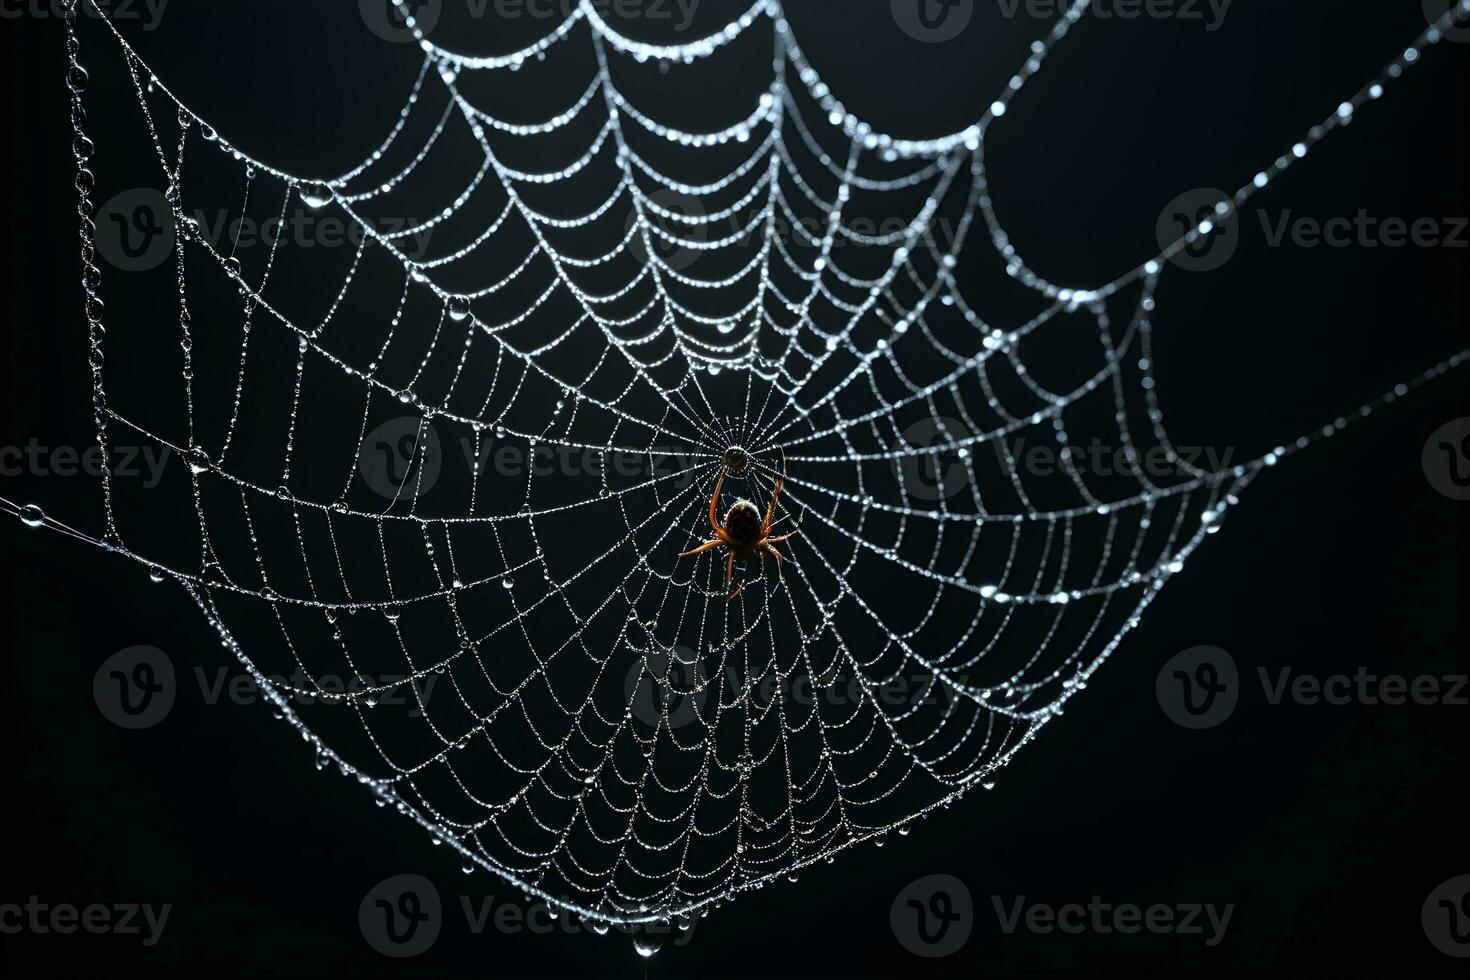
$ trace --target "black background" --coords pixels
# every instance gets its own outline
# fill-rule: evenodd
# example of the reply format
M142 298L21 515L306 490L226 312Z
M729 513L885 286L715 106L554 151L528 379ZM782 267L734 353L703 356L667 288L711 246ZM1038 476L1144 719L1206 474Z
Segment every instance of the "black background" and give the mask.
M1254 678L1257 666L1308 673L1465 674L1465 510L1426 485L1419 455L1429 433L1466 410L1463 371L1266 474L1090 685L984 798L968 797L880 851L859 849L701 920L690 943L641 962L622 936L470 934L456 896L518 900L498 881L460 874L457 861L315 769L298 739L261 709L182 698L163 725L124 732L98 715L89 690L100 660L134 643L162 647L182 669L219 666L226 656L187 596L90 547L10 522L0 526L8 643L3 737L9 765L0 901L172 903L162 943L144 950L135 936L3 935L0 958L6 973L524 975L1037 975L1076 974L1449 975L1459 966L1425 941L1418 914L1431 888L1470 869L1462 805L1467 728L1465 707L1269 706ZM1104 281L1151 251L1158 209L1191 186L1236 187L1373 74L1426 23L1417 3L1235 3L1218 32L1180 21L1083 22L992 135L993 181L1002 218L1032 264L1060 281ZM1165 277L1157 320L1163 398L1177 443L1238 446L1245 458L1317 426L1465 346L1465 249L1269 249L1249 214L1239 254L1217 273ZM118 22L156 72L236 144L293 172L337 173L377 143L419 63L416 52L374 39L350 4L267 2L221 5L173 0L155 31ZM9 84L4 444L86 445L90 429L59 19L27 15L3 21ZM1256 203L1274 215L1464 216L1467 46L1447 43ZM886 3L791 2L788 14L808 54L850 106L880 127L918 136L958 129L992 99L1043 25L980 2L970 29L947 45L922 45L896 31ZM1230 929L1215 949L1196 936L1003 934L989 897L1047 902L1235 903ZM364 943L356 922L361 895L385 876L407 870L435 879L451 917L433 950L410 962L384 960ZM1187 733L1161 715L1152 687L1159 666L1175 652L1205 642L1230 650L1247 679L1240 709L1219 729ZM891 898L911 879L940 871L962 877L976 900L976 927L965 949L945 960L919 961L899 947L887 923ZM3 493L94 531L101 526L95 486L88 478L5 478ZM537 25L469 21L440 39L461 50L510 50ZM739 4L701 4L695 30L722 23ZM137 133L93 119L98 144ZM627 24L630 33L659 40L660 25Z

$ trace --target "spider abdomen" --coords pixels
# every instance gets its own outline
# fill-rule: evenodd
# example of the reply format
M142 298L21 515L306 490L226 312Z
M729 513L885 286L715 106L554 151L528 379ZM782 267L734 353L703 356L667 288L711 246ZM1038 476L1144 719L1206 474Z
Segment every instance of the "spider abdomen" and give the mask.
M737 553L737 557L745 557L740 553L750 551L762 536L763 516L754 504L748 501L740 500L735 503L727 513L724 522L724 529L729 539L731 548Z

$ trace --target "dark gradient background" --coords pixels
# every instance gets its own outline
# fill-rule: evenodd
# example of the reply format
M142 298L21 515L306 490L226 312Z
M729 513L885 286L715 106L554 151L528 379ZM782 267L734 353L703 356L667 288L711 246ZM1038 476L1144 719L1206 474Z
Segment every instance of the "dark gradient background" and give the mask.
M1420 906L1436 884L1470 870L1464 806L1469 708L1267 705L1255 668L1313 673L1466 674L1466 508L1433 492L1421 472L1420 451L1435 428L1467 412L1464 370L1264 475L1059 722L1024 752L992 793L968 797L880 851L862 847L700 920L689 943L641 962L623 936L470 934L457 896L518 900L500 881L460 873L457 860L315 767L298 738L260 706L208 705L184 695L163 725L131 733L108 724L91 699L92 673L111 652L140 643L164 648L182 673L226 664L215 636L181 590L150 584L134 565L60 536L1 522L6 777L0 901L172 903L162 942L146 950L134 936L0 935L0 974L39 975L749 976L1271 975L1463 976L1463 963L1435 952L1420 929ZM1417 2L1236 2L1218 32L1180 21L1083 22L992 135L992 181L1011 234L1035 267L1061 281L1101 282L1154 249L1154 217L1178 192L1201 185L1236 187L1382 67L1426 23ZM1156 322L1163 399L1176 443L1236 447L1245 459L1345 412L1468 344L1464 299L1470 249L1268 249L1250 212L1238 255L1218 273L1166 275ZM420 59L412 47L384 45L364 28L354 3L172 1L155 31L119 25L160 76L237 145L292 172L336 173L366 154L391 122ZM60 20L26 15L0 21L7 71L5 354L0 444L88 445L90 424ZM1447 43L1256 203L1274 215L1465 216L1468 45ZM852 108L881 127L918 137L964 126L991 100L1045 26L981 1L970 29L947 45L918 44L896 30L886 1L790 0L789 16L808 55ZM1004 934L991 895L1042 902L1235 903L1234 917L1220 946L1190 936ZM451 918L432 950L408 962L381 958L362 940L356 913L364 892L387 875L413 871L436 881ZM1166 720L1153 694L1157 670L1175 652L1206 642L1230 650L1248 681L1240 708L1221 728L1190 733ZM975 932L959 954L930 962L906 953L889 928L889 903L909 880L939 871L962 877L976 900ZM0 480L3 493L94 532L100 527L99 491L87 477ZM538 32L538 25L445 19L444 39L461 50L508 51ZM744 1L700 4L694 30L722 23ZM96 141L138 139L134 125L91 119ZM628 33L663 41L660 25L630 22Z

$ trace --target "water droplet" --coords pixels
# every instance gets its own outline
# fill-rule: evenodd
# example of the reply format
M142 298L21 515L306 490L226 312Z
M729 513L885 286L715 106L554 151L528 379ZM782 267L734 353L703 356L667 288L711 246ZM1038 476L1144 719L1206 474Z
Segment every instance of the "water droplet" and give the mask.
M187 463L192 474L199 475L209 470L210 466L210 460L208 454L201 448L196 446L187 451Z
M45 515L41 508L35 504L28 504L21 509L20 513L20 517L25 526L34 528L42 526L45 522Z
M163 572L159 568L155 568L150 571L149 577L151 582L155 583L160 583L164 581L165 577Z
M330 203L334 197L334 192L327 184L315 182L298 185L298 192L304 204L313 209L318 209Z
M662 948L666 935L661 932L641 931L634 936L634 949L640 957L647 958L651 957Z
M449 299L448 306L448 311L450 318L456 321L465 321L470 315L470 302L468 298L460 296L454 296Z
M508 576L503 578L501 583L503 589L510 590L514 587L514 579Z

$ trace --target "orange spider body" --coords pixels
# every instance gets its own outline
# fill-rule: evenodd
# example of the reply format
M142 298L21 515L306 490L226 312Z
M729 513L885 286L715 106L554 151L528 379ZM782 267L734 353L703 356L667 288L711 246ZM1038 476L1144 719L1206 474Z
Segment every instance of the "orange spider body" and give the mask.
M725 475L721 472L709 505L708 520L716 537L689 551L679 554L680 558L696 555L703 551L719 548L727 548L725 581L727 588L732 583L735 562L743 564L752 557L769 555L777 560L778 568L784 561L784 557L773 545L795 536L796 531L777 537L770 536L777 503L784 481L784 464L783 460L783 477L777 480L771 499L763 518L755 504L745 500L739 500L728 509L723 524L717 518L719 501ZM743 587L743 582L735 588L728 598L732 601L739 596Z

